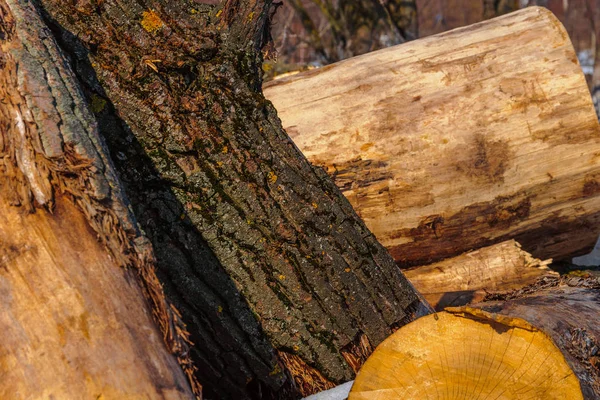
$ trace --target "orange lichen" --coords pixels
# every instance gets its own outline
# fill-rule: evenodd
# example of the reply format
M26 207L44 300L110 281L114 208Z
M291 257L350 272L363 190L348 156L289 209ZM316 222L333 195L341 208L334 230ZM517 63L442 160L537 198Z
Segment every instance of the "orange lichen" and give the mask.
M149 10L142 13L142 19L140 23L144 29L148 32L153 33L163 28L165 25L157 13L153 10Z

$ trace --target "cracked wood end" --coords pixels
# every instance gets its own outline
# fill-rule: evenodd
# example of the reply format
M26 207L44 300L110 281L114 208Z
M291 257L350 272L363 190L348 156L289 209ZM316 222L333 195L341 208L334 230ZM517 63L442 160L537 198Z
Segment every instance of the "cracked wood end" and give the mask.
M348 400L382 400L403 398L407 400L468 398L473 399L584 399L579 382L559 349L546 334L522 319L495 315L468 306L424 317L400 329L380 345L364 365L357 377Z

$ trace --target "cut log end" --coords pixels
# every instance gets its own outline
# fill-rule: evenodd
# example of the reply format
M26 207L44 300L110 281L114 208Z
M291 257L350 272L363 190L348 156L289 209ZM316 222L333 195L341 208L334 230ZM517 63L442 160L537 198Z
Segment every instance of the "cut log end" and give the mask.
M418 399L434 398L439 399L471 398L490 399L583 399L579 381L567 363L562 353L547 335L522 319L500 316L468 307L460 307L422 318L400 329L379 346L360 371L350 393L349 400Z

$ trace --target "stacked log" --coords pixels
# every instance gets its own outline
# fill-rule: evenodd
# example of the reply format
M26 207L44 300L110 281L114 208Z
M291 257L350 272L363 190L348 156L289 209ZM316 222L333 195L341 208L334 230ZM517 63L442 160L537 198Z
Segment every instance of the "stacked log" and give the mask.
M388 248L401 267L418 266L404 271L419 291L439 308L456 303L477 303L426 316L398 330L376 349L358 374L349 399L497 398L588 399L600 397L600 332L594 323L600 316L600 300L597 281L568 285L547 268L550 259L563 260L591 251L596 241L600 219L600 131L585 80L565 30L548 10L532 7L494 20L348 60L327 67L279 79L265 85L265 95L274 103L289 134L308 158L328 172L376 236ZM535 281L530 287L491 300L487 292L519 288Z
M325 67L273 81L265 84L264 93L274 104L286 130L311 162L327 171L380 241L402 266L424 265L505 240L516 239L528 252L541 259L563 260L589 251L595 243L600 223L600 130L584 77L566 31L547 9L531 7L506 16L351 59Z
M577 279L555 280L544 287L534 286L494 301L488 301L466 307L450 308L443 312L423 318L399 330L379 346L360 371L350 393L349 400L448 398L452 394L461 398L552 399L597 399L600 395L600 332L596 322L600 316L600 282L596 279Z
M247 138L270 138L273 151L261 149L263 160L281 158L258 175L268 191L256 186L256 221L232 212L209 218L190 200L179 214L161 208L175 228L156 237L188 243L206 238L213 245L190 270L176 272L185 262L169 256L161 275L176 274L165 282L183 307L183 315L167 300L156 275L152 249L138 227L98 129L66 61L30 2L0 2L1 35L0 114L5 128L0 135L2 193L0 197L0 297L5 305L0 321L5 337L0 346L0 396L127 398L189 398L202 392L196 377L227 377L211 390L247 398L264 392L281 398L309 393L351 377L386 334L427 312L426 306L325 176L304 161L273 120L253 114L242 119L255 128ZM355 59L300 76L279 81L266 89L275 103L279 89L299 98L281 107L282 118L306 154L330 173L354 206L402 265L432 264L408 273L427 295L462 291L505 290L551 273L535 256L565 258L592 247L600 217L600 130L567 36L550 14L536 7L493 21ZM399 330L378 348L360 373L350 399L441 395L440 392L478 395L553 396L573 399L598 396L598 332L593 323L600 313L596 282L568 285L558 283L426 317ZM215 245L220 240L223 218L232 218L230 243L245 249L235 254L250 277L231 283L238 292L220 292L228 302L250 304L238 314L215 302L202 303L211 292L185 286L201 272L214 279L216 274L197 266L211 257L233 263L228 247ZM243 206L230 187L221 161L214 163L195 147L182 152L169 147L168 154L186 175L199 173L194 163L200 159L224 193L204 199L209 204ZM255 141L239 139L223 117L213 140L229 139L215 155L233 165L241 153L257 172L266 164L249 159L259 154L237 148ZM209 363L196 364L207 370L197 372L189 353L204 361L205 349L211 360L224 352L237 361L220 370ZM248 334L264 354L251 359L254 370L242 368L243 356L256 350L236 338ZM136 27L151 35L165 26L156 11L142 13L157 25ZM134 110L124 108L137 136L147 133ZM144 62L152 72L177 77L181 70L159 69L150 58ZM232 72L251 100L264 107L250 85ZM280 312L290 326L265 323L281 303ZM150 78L132 72L132 80L142 94ZM265 217L266 208L305 225ZM190 318L197 343L194 349L182 318ZM96 47L98 59L111 55L108 41ZM99 67L113 83L118 74L105 63ZM135 209L146 209L147 192L139 192ZM241 228L271 240L235 236ZM127 90L115 85L107 96L126 97ZM62 4L47 2L50 11L63 18ZM63 19L77 28L97 17L80 19ZM210 331L224 350L205 343ZM291 178L295 161L304 178ZM264 294L281 293L279 300L265 301ZM520 239L533 256L521 250L513 238ZM230 3L224 18L233 18L235 6ZM302 193L313 182L304 199L285 195ZM254 277L261 264L264 286ZM342 294L333 308L329 293ZM293 297L300 287L311 295ZM152 89L166 84L157 78ZM167 107L164 98L154 111ZM249 20L258 17L247 7ZM278 259L281 270L270 269ZM175 179L162 170L164 180ZM431 285L442 280L446 288Z
M534 283L540 279L559 275L548 267L552 260L539 260L522 250L520 245L512 239L501 243L486 247L435 263L424 266L412 268L404 271L405 275L415 287L437 311L449 306L458 306L480 301L490 292L497 293L508 292Z

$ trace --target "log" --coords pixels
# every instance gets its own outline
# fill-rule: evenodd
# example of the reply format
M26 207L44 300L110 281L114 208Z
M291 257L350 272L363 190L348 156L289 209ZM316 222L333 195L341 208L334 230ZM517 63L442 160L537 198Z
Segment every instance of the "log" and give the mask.
M600 130L584 77L566 32L556 18L545 8L530 7L523 10L484 22L347 60L339 63L267 83L264 88L265 95L275 106L286 130L310 161L328 172L378 239L402 266L422 265L513 238L537 258L561 260L587 252L595 245L600 219Z
M190 399L202 393L193 376L194 370L188 355L189 339L178 313L166 299L155 275L151 253L129 212L114 171L93 119L65 61L31 3L0 2L0 238L0 331L0 399Z
M599 345L600 331L596 322L600 316L599 282L595 279L580 288L563 284L555 285L511 298L463 307L450 308L438 314L424 317L400 329L378 347L361 369L351 390L349 400L417 399L432 398L575 399L597 399L600 395Z
M294 399L350 379L374 347L396 329L430 310L399 270L390 255L369 231L329 177L307 161L284 132L274 110L261 94L261 49L269 37L269 22L275 6L270 0L230 0L218 2L184 2L156 0L149 3L115 0L66 2L62 0L43 0L35 2L50 30L45 32L49 42L55 39L72 64L77 83L89 101L120 180L113 185L123 190L130 203L132 213L151 243L156 257L156 274L168 299L180 313L193 345L181 352L193 363L193 374L202 385L205 397L219 399ZM26 0L3 0L13 4L31 4Z
M568 277L559 281L557 285L535 290L522 292L518 291L513 295L506 297L501 296L498 300L484 302L472 305L477 309L511 318L517 317L522 318L548 335L561 351L578 379L585 399L600 399L600 330L597 323L600 313L600 280L592 278Z
M542 277L558 276L558 274L547 267L553 260L542 261L533 257L528 253L522 250L520 245L514 240L510 240L469 252L435 263L424 266L412 268L404 271L405 275L415 287L436 310L441 310L449 306L460 306L475 302L481 301L488 292L507 292L532 284Z
M122 269L98 240L81 211L69 198L57 198L53 213L43 210L30 214L9 205L4 198L0 203L0 299L3 309L0 315L0 328L3 332L0 344L0 399L46 398L67 399L85 398L123 399L136 398L159 399L193 399L188 382L176 359L169 353L155 324L133 271Z

